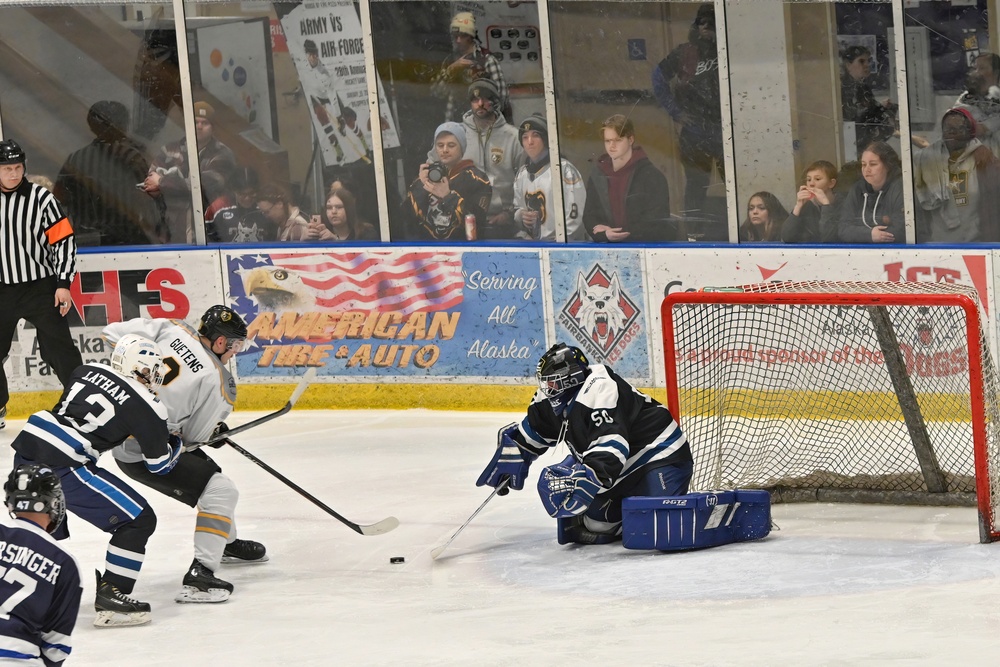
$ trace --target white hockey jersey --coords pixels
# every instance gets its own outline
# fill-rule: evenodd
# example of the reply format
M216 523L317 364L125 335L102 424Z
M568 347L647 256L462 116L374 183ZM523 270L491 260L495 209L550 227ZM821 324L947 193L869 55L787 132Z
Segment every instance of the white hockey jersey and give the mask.
M208 441L219 422L223 421L233 412L236 396L236 384L231 374L211 350L203 345L196 330L184 322L178 320L137 318L128 321L109 324L101 333L112 345L126 334L137 334L153 340L159 344L166 369L162 386L156 394L166 407L170 432L179 433L187 448L192 443ZM112 451L115 458L127 462L137 462L142 460L137 443L129 440Z
M586 184L579 171L568 160L562 160L563 202L565 216L560 216L558 211L552 211L552 164L547 164L536 173L532 174L524 164L520 167L515 177L514 192L515 223L523 231L522 216L525 209L540 211L541 226L539 240L555 240L555 225L557 220L565 217L567 241L581 241L585 239L582 223L582 218L586 200Z

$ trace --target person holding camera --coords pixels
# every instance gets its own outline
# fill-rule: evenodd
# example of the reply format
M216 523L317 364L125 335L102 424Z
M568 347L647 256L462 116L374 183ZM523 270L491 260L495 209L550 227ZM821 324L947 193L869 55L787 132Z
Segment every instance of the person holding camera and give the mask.
M492 186L486 173L475 166L471 160L463 159L467 147L464 127L456 122L445 122L436 129L432 154L436 159L420 165L418 177L410 186L401 210L410 239L445 241L476 241L476 230L485 224L492 195Z

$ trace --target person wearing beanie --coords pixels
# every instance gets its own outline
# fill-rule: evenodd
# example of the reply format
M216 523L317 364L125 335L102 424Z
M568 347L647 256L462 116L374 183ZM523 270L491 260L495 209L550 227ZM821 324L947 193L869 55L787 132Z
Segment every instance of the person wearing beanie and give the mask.
M486 226L488 208L493 194L489 177L470 160L463 157L466 151L465 129L459 123L445 122L435 130L434 147L428 157L428 161L421 165L418 176L409 187L407 197L401 207L401 216L407 239L456 242L476 240L479 230ZM465 223L468 215L475 217L474 229Z
M164 145L154 159L144 183L144 189L149 195L162 200L160 206L165 207L169 241L176 243L193 243L195 239L193 217L191 208L190 165L186 142L182 140ZM214 135L215 108L207 102L199 101L193 105L194 118L202 185L202 195L204 210L226 192L225 185L237 165L233 151Z
M502 70L496 58L480 45L477 34L475 18L471 12L459 12L453 18L450 25L452 52L443 62L439 71L432 80L431 91L433 95L446 100L445 121L459 120L462 96L470 83L478 79L490 79L496 86L498 99L496 107L509 123L511 116L508 87Z
M136 186L146 179L150 164L139 144L129 138L129 112L125 105L116 101L104 100L91 105L87 117L87 124L94 136L91 142L71 153L63 164L53 186L53 193L64 207L76 230L79 245L117 246L122 245L142 245L165 242L167 233L163 212L154 198Z
M632 120L621 114L615 114L605 120L601 127L606 152L600 156L588 179L586 191L587 205L583 214L583 223L590 237L596 242L609 243L645 243L677 240L677 229L670 217L670 204L668 184L665 177L648 158L642 148L635 144L635 129Z
M515 177L514 188L514 216L517 238L551 241L556 240L556 224L564 224L566 240L584 241L582 219L586 198L585 183L579 171L567 160L560 160L559 167L563 185L563 214L553 209L552 185L553 173L550 163L547 120L544 116L530 115L518 124L519 140L526 156Z
M487 174L492 185L492 194L487 221L479 230L479 239L514 239L515 235L513 211L514 179L517 170L523 161L523 152L516 129L508 123L497 107L500 100L499 89L491 79L477 79L468 86L467 91L470 107L463 116L461 124L464 128L466 145L464 157L470 160L482 171Z
M1000 161L977 136L979 122L976 117L979 111L974 107L957 107L947 110L941 120L942 138L914 154L914 188L917 201L925 213L926 223L917 225L917 241L962 243L975 241L1000 242Z
M701 4L688 34L688 41L671 51L653 71L652 84L654 94L660 105L670 116L678 133L680 157L685 177L683 210L688 217L704 217L704 204L713 172L718 173L720 180L724 180L724 166L720 93L716 36L715 12L713 4Z

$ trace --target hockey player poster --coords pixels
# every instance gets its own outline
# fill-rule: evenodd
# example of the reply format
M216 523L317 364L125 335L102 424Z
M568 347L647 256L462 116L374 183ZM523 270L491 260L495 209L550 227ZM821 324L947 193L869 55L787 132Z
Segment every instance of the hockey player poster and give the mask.
M250 343L236 359L239 378L252 381L301 374L303 367L318 367L320 376L387 378L458 378L491 383L521 383L532 376L536 360L545 350L544 312L538 252L506 252L500 261L494 253L408 248L383 251L289 253L280 251L225 255L231 305L248 323Z
M608 363L623 377L650 385L652 381L648 343L645 291L642 275L642 253L637 251L552 251L550 255L553 309L556 319L556 339L580 347L592 363Z
M383 148L399 147L399 140L380 81L378 87L381 118L374 124L370 118L361 26L354 3L341 0L329 0L320 2L305 2L281 17L281 24L289 52L293 59L322 152L324 163L329 166L350 164L362 160L369 161L372 148L371 132L381 127Z

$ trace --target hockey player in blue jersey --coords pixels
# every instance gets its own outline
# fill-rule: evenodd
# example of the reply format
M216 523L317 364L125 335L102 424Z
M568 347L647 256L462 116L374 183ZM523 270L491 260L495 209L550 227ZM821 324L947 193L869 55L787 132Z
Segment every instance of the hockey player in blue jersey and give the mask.
M11 472L4 486L5 502L13 520L0 523L0 567L5 573L0 582L0 600L4 601L0 618L0 664L56 666L62 664L72 651L72 634L77 620L82 592L80 569L75 559L56 542L50 534L59 528L65 516L65 502L58 476L50 468L36 465L23 465Z
M45 464L60 478L68 510L111 535L103 574L97 571L96 626L102 627L145 624L150 620L150 604L130 598L144 559L146 545L156 526L156 516L146 500L126 483L97 464L98 457L132 436L141 444L145 465L155 474L165 474L173 468L180 453L180 439L168 433L166 409L154 395L162 380L162 356L156 343L135 335L121 337L112 352L111 367L95 363L76 368L55 408L33 414L13 442L14 465ZM53 534L58 540L69 536L65 521Z
M561 463L544 468L537 487L546 511L558 521L559 543L601 544L621 539L622 499L627 496L677 496L687 493L693 469L692 455L686 437L669 411L657 401L639 391L604 364L590 365L582 350L559 343L548 350L539 361L535 372L539 387L523 419L501 428L494 456L476 483L496 488L506 480L510 489L522 489L531 462L551 447L564 442L571 453Z

